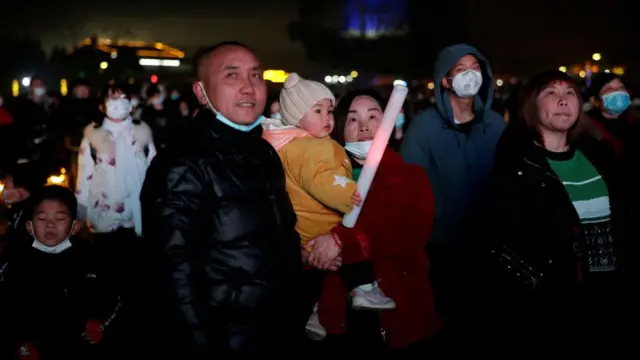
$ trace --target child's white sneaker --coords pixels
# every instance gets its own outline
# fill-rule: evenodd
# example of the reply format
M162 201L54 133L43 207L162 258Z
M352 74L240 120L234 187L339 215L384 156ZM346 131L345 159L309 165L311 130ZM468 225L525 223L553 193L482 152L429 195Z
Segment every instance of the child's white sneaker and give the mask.
M388 297L386 297L375 281L374 283L362 285L352 290L351 294L352 300L352 308L358 310L391 310L396 308L396 304L394 300Z
M306 325L306 333L308 338L314 341L319 341L323 340L326 336L326 331L324 327L319 323L318 313L317 312L318 306L317 303L314 307L314 312L310 317Z

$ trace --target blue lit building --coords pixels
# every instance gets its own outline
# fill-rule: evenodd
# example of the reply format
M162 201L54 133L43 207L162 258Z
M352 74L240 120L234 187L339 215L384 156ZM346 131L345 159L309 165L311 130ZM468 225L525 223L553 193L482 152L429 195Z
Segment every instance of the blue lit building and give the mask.
M409 29L408 24L408 0L347 0L344 8L345 26L343 30L343 35L350 37L364 37L370 39L374 39L386 36L402 36L407 34Z
M361 73L390 74L396 76L408 77L429 76L433 70L432 65L436 55L444 46L465 40L467 36L467 21L457 21L454 25L451 15L456 13L459 18L464 18L468 9L468 0L459 0L455 2L436 2L424 0L325 0L319 1L299 0L299 20L290 23L288 30L291 40L301 42L306 49L309 60L324 64L334 69L348 71L356 69Z

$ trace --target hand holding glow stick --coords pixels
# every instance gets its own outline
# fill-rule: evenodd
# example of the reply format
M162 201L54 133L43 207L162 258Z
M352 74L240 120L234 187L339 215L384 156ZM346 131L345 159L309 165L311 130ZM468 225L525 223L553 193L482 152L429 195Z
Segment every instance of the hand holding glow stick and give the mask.
M390 137L395 128L396 120L401 110L406 97L408 93L407 87L402 85L395 85L387 105L380 125L374 137L373 141L357 183L358 192L360 193L362 201L360 206L355 206L352 211L344 216L342 223L346 228L351 228L355 225L380 162L388 143Z

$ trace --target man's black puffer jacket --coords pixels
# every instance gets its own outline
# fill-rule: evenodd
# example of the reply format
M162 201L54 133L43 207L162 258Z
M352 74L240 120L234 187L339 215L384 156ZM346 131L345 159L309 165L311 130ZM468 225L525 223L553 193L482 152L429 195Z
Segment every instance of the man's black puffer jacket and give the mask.
M183 140L168 145L149 167L141 196L144 234L147 253L147 281L156 279L161 292L154 295L155 316L165 321L170 314L171 339L167 339L183 358L203 358L233 350L275 350L304 334L304 321L300 325L297 318L297 287L302 268L299 237L295 231L296 218L285 187L284 171L277 153L261 136L262 130L260 126L249 132L238 131L220 122L211 111L203 109L179 138Z

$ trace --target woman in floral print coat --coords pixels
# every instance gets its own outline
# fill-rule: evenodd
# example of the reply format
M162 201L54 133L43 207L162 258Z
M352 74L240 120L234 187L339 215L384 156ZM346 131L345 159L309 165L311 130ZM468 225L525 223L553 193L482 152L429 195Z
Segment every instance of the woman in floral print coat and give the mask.
M117 264L111 273L115 275L126 272L127 262L123 256L132 253L132 245L142 230L139 196L147 168L156 153L150 128L144 123L133 120L130 115L132 107L130 101L119 87L111 86L102 93L100 110L105 113L105 118L100 122L90 124L85 128L79 154L78 178L76 191L79 207L78 218L86 222L93 235L94 242L105 263Z

